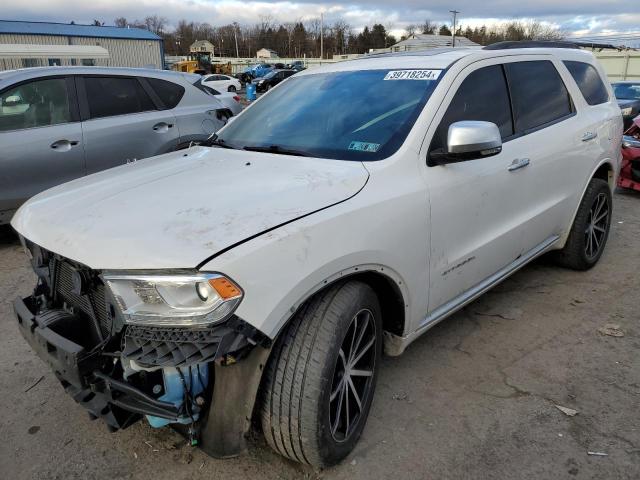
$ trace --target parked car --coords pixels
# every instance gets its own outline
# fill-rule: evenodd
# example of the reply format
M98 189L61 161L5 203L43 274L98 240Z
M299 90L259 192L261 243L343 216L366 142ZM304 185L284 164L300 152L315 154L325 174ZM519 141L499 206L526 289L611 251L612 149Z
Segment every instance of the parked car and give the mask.
M53 188L24 204L11 221L26 248L39 278L34 294L14 301L19 330L32 347L49 364L72 397L114 429L126 427L144 415L154 427L173 424L212 456L227 457L242 452L254 412L268 443L282 455L302 463L330 466L351 452L366 425L383 353L399 355L419 336L540 255L552 251L560 264L580 271L593 267L603 254L611 223L612 195L621 155L622 118L603 70L589 52L562 48L513 48L502 46L488 49L446 49L375 56L305 70L253 103L205 145L140 161Z
M217 74L210 74L202 77L203 84L222 92L227 92L234 93L242 89L241 81L236 78L227 75Z
M284 80L297 73L296 70L285 69L287 70L274 70L263 77L252 80L251 83L256 85L256 92L264 92L269 90Z
M270 64L266 63L261 63L256 65L251 66L245 69L245 73L248 73L251 77L253 79L257 78L262 77L272 71L274 67Z
M226 108L229 113L228 117L230 117L238 114L242 111L241 98L237 93L233 92L219 91L209 86L199 77L194 83L195 86L210 95L212 95ZM224 118L225 124L228 118Z
M291 69L298 71L301 71L306 69L305 65L304 67L304 62L299 60L297 60L287 65L286 68Z
M640 191L640 115L634 119L632 126L624 134L622 145L622 162L620 168L620 173L618 179L618 185L622 188L626 188Z
M623 115L625 129L630 128L634 118L640 115L640 81L623 81L621 82L616 82L612 84L614 93L617 99Z
M91 67L44 67L0 72L0 198L0 224L8 223L15 209L31 196L55 185L111 167L174 150L193 141L203 141L225 124L232 113L214 97L205 94L192 85L195 75L155 70Z

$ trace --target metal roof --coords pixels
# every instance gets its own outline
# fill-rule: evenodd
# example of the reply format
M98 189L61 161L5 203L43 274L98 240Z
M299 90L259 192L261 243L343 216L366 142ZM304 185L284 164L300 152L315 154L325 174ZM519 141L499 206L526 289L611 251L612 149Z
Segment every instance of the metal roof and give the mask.
M452 46L453 40L453 36L433 34L414 34L408 38L397 43L390 48L395 51L406 49L407 50L418 48L433 48L448 47ZM479 46L478 44L462 36L456 36L456 46Z
M145 29L133 28L124 28L112 26L101 26L70 24L55 23L0 20L0 34L13 34L44 35L76 37L111 38L149 40L157 41L162 39L159 36Z

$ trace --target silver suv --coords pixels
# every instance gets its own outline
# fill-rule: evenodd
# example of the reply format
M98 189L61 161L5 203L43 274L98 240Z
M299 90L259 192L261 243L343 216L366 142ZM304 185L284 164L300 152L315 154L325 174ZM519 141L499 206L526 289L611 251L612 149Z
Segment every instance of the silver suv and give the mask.
M0 224L8 223L15 209L33 195L54 186L76 178L142 158L159 155L205 139L224 125L233 112L216 98L194 85L194 75L143 69L83 67L46 67L0 72L0 219Z

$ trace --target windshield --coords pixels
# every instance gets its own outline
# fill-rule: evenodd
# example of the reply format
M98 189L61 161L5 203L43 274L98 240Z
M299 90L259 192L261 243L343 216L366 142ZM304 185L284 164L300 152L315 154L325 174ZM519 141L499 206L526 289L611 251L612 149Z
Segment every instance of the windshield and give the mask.
M635 84L625 83L619 83L617 84L613 84L614 94L617 99L629 99L640 100L640 83Z
M271 78L275 76L277 72L276 71L272 71L268 73L262 78L267 79Z
M383 159L394 153L404 141L436 85L442 70L368 70L363 71L320 73L298 77L294 76L286 81L286 88L276 88L251 107L250 114L242 115L225 127L217 137L219 143L231 148L266 149L273 152L295 154L335 159L368 161Z

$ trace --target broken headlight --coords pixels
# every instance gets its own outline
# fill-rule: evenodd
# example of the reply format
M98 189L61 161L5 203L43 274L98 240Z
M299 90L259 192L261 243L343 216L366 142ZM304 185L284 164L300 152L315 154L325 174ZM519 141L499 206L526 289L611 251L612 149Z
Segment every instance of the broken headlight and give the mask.
M202 326L219 322L227 318L239 304L243 296L242 290L231 280L223 275L214 273L156 274L137 274L106 272L102 277L114 296L126 323L135 324L171 326Z

